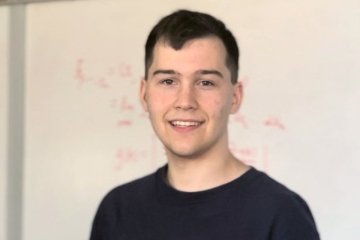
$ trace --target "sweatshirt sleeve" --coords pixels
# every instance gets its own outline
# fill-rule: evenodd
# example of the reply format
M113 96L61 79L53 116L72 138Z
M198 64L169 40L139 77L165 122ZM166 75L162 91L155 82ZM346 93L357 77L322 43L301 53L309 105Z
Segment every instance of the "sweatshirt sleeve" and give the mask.
M99 206L94 218L90 235L90 240L113 240L115 236L115 233L118 220L118 213L116 205L112 195L108 194L102 201Z
M293 195L288 198L284 199L281 203L277 214L274 221L271 232L271 240L320 240L320 237L316 227L316 225L310 209L305 201L297 194L293 193Z

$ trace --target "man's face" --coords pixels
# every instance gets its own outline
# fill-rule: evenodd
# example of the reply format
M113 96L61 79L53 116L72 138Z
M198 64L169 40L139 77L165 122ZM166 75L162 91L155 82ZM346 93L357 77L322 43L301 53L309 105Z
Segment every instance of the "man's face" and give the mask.
M229 70L226 65L226 50L220 39L216 37L207 37L192 40L185 43L182 49L176 50L166 43L158 42L155 46L153 54L153 61L148 72L148 79L142 81L140 95L144 109L148 112L153 128L165 147L168 157L177 157L189 159L208 156L209 154L222 153L228 149L228 139L227 127L229 114L237 111L240 105L242 94L240 84L232 84Z

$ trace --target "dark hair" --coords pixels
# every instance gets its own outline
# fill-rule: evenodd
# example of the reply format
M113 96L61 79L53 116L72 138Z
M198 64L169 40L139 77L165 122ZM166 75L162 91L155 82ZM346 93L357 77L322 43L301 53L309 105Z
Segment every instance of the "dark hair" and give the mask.
M208 14L185 10L179 10L161 19L152 29L147 39L145 47L145 79L148 79L148 71L153 60L153 52L155 44L160 40L169 43L171 47L177 50L181 49L186 42L193 39L211 36L216 36L222 41L227 51L227 55L226 64L231 73L231 81L233 84L237 82L239 63L238 65L239 54L239 50L235 39L233 35L226 27L224 23Z

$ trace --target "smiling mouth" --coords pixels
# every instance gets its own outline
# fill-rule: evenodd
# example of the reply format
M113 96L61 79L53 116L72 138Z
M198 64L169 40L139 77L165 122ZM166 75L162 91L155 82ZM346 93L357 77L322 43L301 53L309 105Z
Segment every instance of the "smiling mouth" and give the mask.
M176 120L174 121L170 121L170 124L175 127L196 127L202 124L204 122L196 121L184 121Z

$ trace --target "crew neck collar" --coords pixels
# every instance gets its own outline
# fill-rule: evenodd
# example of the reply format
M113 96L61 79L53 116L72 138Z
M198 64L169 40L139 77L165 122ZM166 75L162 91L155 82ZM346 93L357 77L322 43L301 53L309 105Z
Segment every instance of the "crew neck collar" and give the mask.
M157 170L156 175L156 184L158 199L161 203L172 205L195 204L200 202L209 201L221 197L225 197L228 193L234 191L232 190L242 191L242 186L248 181L252 178L259 173L253 166L243 174L237 178L229 182L219 186L209 189L201 191L193 192L186 192L177 190L168 184L166 180L166 176L168 168L168 165L165 165Z

